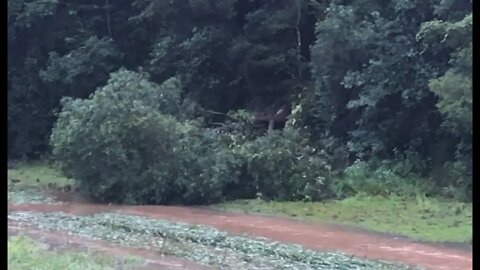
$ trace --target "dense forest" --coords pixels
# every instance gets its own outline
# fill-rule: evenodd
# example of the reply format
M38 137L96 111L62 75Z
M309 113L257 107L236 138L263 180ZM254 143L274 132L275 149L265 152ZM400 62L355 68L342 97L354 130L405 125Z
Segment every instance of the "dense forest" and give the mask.
M472 0L125 0L8 0L8 155L10 159L53 157L66 175L77 179L80 191L98 201L133 203L172 203L201 204L239 198L261 198L283 200L321 200L327 198L341 198L357 194L410 196L421 194L471 200L472 166Z

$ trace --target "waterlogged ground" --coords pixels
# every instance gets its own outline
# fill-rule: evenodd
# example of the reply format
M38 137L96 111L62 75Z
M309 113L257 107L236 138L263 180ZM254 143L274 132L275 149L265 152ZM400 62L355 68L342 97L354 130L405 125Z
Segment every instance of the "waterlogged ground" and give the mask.
M344 232L320 225L306 225L290 221L254 216L220 213L207 210L178 207L146 206L112 206L73 202L60 203L47 195L32 188L26 192L20 188L11 188L9 192L9 234L25 234L47 241L80 243L90 249L108 251L114 254L128 254L140 256L151 263L156 262L156 269L324 269L413 269L399 264L387 263L378 260L396 261L429 269L471 269L471 252L411 243L348 231ZM67 201L69 196L63 196Z
M105 240L113 244L127 247L146 248L156 251L160 254L171 255L204 265L229 269L365 269L414 269L394 264L370 261L355 258L339 253L326 253L305 249L298 245L290 245L282 244L262 238L233 235L208 226L194 225L183 223L175 223L159 219L154 219L118 213L107 213L79 216L59 212L11 211L8 216L10 227L19 227L27 225L46 232L59 231L75 236L91 240ZM38 204L42 195L37 193L30 202L24 197L34 193L32 189L28 193L22 192L10 192L10 201L19 201L23 203L33 203ZM54 199L43 200L48 203Z
M22 186L9 186L8 191L8 203L11 204L62 204L63 202L56 200L50 196L46 193L39 191L39 188L30 186L20 185Z
M225 211L233 211L248 214L260 214L284 217L310 222L325 222L338 223L357 226L369 230L405 236L415 240L434 242L444 242L470 244L472 239L472 204L452 201L443 201L438 199L421 197L407 199L399 197L362 197L358 196L339 201L334 200L322 202L267 202L260 200L240 200L214 206L218 209Z
M111 213L99 214L88 216L76 216L60 213L46 213L17 211L9 214L9 219L16 223L27 223L46 231L59 230L91 240L105 240L121 246L149 248L168 255L172 255L205 265L214 266L221 266L228 269L357 269L409 269L403 266L363 260L336 253L324 253L305 249L298 245L286 245L260 238L231 235L207 226L195 226L183 223L177 223L129 215Z

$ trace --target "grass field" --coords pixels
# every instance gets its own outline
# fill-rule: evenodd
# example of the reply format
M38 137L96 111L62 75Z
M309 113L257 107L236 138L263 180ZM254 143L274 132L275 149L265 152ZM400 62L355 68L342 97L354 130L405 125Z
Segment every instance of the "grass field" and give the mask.
M68 185L74 182L70 179L65 177L57 170L53 166L46 162L40 161L35 162L23 163L18 163L14 165L8 169L8 179L10 180L15 179L20 180L19 184L24 185L46 186L50 183L60 186Z
M96 255L84 252L80 253L69 252L51 251L46 250L41 243L36 242L29 238L21 236L17 237L9 237L8 242L8 269L19 270L63 270L67 269L72 270L79 270L128 269L134 269L136 261L134 258L122 259ZM120 262L123 268L117 268Z
M472 204L449 201L443 201L431 198L417 198L407 199L396 197L385 198L381 197L353 197L341 201L313 202L267 202L259 200L241 200L213 206L217 209L247 213L254 213L293 218L313 222L333 222L354 225L366 229L374 231L397 234L408 237L412 239L437 242L457 242L461 243L470 242L472 238Z

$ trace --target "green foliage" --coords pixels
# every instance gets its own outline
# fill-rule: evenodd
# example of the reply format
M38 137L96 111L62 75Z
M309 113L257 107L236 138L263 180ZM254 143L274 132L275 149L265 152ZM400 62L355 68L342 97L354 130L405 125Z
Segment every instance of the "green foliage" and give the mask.
M181 192L178 195L182 197L182 202L189 204L205 204L218 202L226 198L235 198L244 196L248 193L248 189L242 182L241 178L243 171L244 163L242 158L239 154L232 152L229 146L232 141L229 136L217 133L215 130L203 129L195 129L183 135L178 142L179 146L179 150L175 169L178 173L171 184L175 187L171 193ZM175 202L176 198L173 195L171 201Z
M208 109L224 112L246 107L256 103L264 107L272 104L278 99L286 99L298 84L299 70L307 73L305 59L301 57L297 42L298 36L296 29L299 25L303 26L307 17L307 0L295 1L296 5L290 5L289 1L282 3L272 1L235 3L235 1L223 1L217 2L201 1L175 2L168 6L160 1L156 3L149 3L145 1L136 1L135 6L139 8L139 15L132 17L132 21L145 23L163 31L156 31L157 35L151 38L149 58L144 62L146 68L155 81L161 81L175 74L184 82L184 88L189 96ZM305 44L301 48L309 46Z
M468 46L472 39L472 14L468 13L462 20L456 22L452 22L437 20L428 21L423 23L420 28L416 38L426 44L438 42L442 45L439 46L446 46L452 48L456 48L462 46Z
M326 194L328 187L328 172L326 164L315 156L297 132L289 129L282 134L275 132L248 142L240 137L219 132L214 129L206 129L191 121L181 122L182 115L185 115L179 94L180 89L175 77L157 86L139 73L121 70L112 74L108 84L95 92L89 99L83 100L66 99L51 138L54 157L68 175L79 181L80 190L87 195L101 201L133 203L186 203L191 204L210 203L226 198L253 197L257 192L273 199L319 199Z
M108 73L114 69L120 55L112 41L102 37L102 31L95 31L98 26L98 16L95 6L78 4L65 3L55 0L47 1L41 0L37 1L24 0L9 2L8 71L8 133L9 141L8 145L9 157L18 158L24 155L30 156L37 156L48 151L48 139L55 117L54 112L58 107L60 99L64 96L85 97L94 91L107 77ZM101 18L105 17L102 12Z
M15 16L15 25L20 27L29 28L35 23L43 19L43 18L53 16L56 12L58 1L56 0L35 0L33 1L16 1L17 3L12 5L12 9L14 9L18 12L14 12ZM9 6L11 4L9 0Z
M106 38L100 39L94 36L84 41L79 47L60 57L56 52L50 53L46 69L40 71L40 77L49 87L51 91L60 91L62 96L87 97L99 84L104 82L107 78L109 73L114 70L115 65L120 59L121 55L112 40Z
M426 47L426 51L431 50L444 50L450 53L449 68L442 76L431 80L429 84L430 90L438 96L437 108L443 114L443 126L446 127L446 133L453 135L456 140L456 147L455 154L443 165L451 179L447 185L446 189L450 191L452 186L459 186L459 190L453 196L458 198L465 199L471 198L472 171L472 34L472 14L468 12L463 19L453 22L435 20L424 23L417 35L417 39L421 41ZM451 192L447 192L452 196Z
M451 71L447 71L447 73L443 76L430 82L430 87L432 91L440 97L440 99L437 105L439 109L445 116L446 120L445 124L455 132L461 133L471 131L472 127L472 79L463 75L455 73Z
M337 179L333 186L338 197L351 196L361 193L368 195L376 196L381 195L385 196L390 194L390 190L398 180L398 177L389 170L380 169L374 170L371 169L366 162L356 161L355 163L346 169L344 179Z
M167 198L162 194L169 194L169 189L175 188L168 183L175 179L176 169L173 165L176 161L177 153L175 146L183 131L190 127L179 123L176 119L161 113L181 113L179 91L173 78L160 86L150 82L140 74L124 70L112 74L108 84L95 92L89 100L63 99L63 108L52 134L51 139L54 157L59 161L63 170L78 180L81 191L95 199L106 201L122 200L126 202L147 201L163 201ZM156 181L163 189L157 189L158 194L147 194L153 197L146 197L145 188L150 190ZM155 169L160 162L160 168ZM167 181L162 186L162 181Z
M431 90L440 98L437 106L442 114L445 116L445 124L450 127L454 133L461 134L471 132L472 118L471 114L472 110L472 38L471 34L472 28L472 14L470 13L461 20L453 23L435 20L424 23L417 35L417 39L427 46L439 46L433 44L436 42L441 43L441 46L449 48L453 50L449 63L451 66L442 77L431 80L429 85Z
M85 159L88 152L76 151L89 144L105 147L119 144L124 149L112 155L112 160L138 155L137 150L129 153L130 148L151 148L148 155L170 148L181 149L181 143L189 146L181 166L189 167L198 174L204 165L220 171L207 173L198 183L207 183L211 177L215 187L220 187L221 178L231 175L230 187L246 186L245 197L255 193L261 177L269 184L277 181L295 189L290 192L283 188L274 197L301 198L301 180L285 180L291 176L296 179L301 170L309 171L310 167L300 162L298 168L274 170L278 163L291 164L294 153L275 155L277 147L290 149L298 139L289 135L265 135L250 122L252 113L262 113L286 104L294 109L287 125L308 138L299 152L309 152L305 145L318 150L308 156L331 165L331 177L336 177L357 158L372 164L376 160L396 160L396 152L407 155L414 153L423 166L413 170L422 176L435 175L442 166L449 178L434 176L434 180L442 188L458 186L467 193L471 185L472 37L471 0L394 1L368 0L333 1L290 0L268 1L152 1L148 0L114 1L108 6L83 1L75 2L32 0L8 1L8 157L37 156L49 151L48 141L62 97L86 98L107 81L109 74L123 66L139 73L116 73L113 80L120 85L107 84L106 88L131 90L104 90L86 100L66 100L54 136L58 141L57 149L78 149L68 153L70 166ZM217 200L229 192L206 192L205 184L191 185L188 193L182 184L181 193L187 194L191 201L205 201L203 193L210 193ZM267 167L254 166L251 158L256 151L265 151L264 155L258 152ZM217 151L225 156L217 160L200 153L204 151ZM158 144L154 134L164 130L167 141ZM434 154L441 144L446 145L443 155ZM184 176L179 183L191 183L193 176ZM145 135L145 140L134 137L135 131ZM146 168L135 164L136 175ZM232 111L245 112L244 116L227 114ZM313 159L311 168L322 167ZM112 163L123 166L125 160ZM90 163L81 163L84 171ZM219 122L221 127L209 130ZM306 173L314 179L319 175ZM123 129L133 131L123 135ZM256 172L245 169L250 165ZM411 166L398 161L401 166ZM214 141L215 148L208 147Z
M345 169L343 174L332 181L332 188L335 194L340 198L362 194L370 196L387 196L389 195L414 196L419 193L427 192L430 187L428 186L428 180L424 179L419 175L415 174L409 159L386 162L379 164L374 164L359 160L355 161L352 165Z
M320 123L329 123L326 127L337 137L348 136L349 152L361 158L368 158L390 152L394 148L406 149L411 145L418 145L427 139L432 122L428 117L429 103L433 105L427 83L433 71L428 65L424 65L415 44L415 30L419 23L417 19L407 20L404 13L417 7L390 3L382 9L374 9L363 15L351 7L332 5L328 11L326 18L317 25L317 41L312 50L313 57L314 75L317 81L316 92L316 103L313 108L325 114L316 121ZM331 47L339 48L332 52ZM410 64L417 58L415 65ZM385 35L393 38L385 39ZM333 44L340 44L341 48Z
M324 161L313 153L314 149L312 149L307 145L307 141L296 131L292 129L287 129L282 133L273 132L240 146L236 151L240 151L246 158L247 166L247 172L257 193L264 198L280 200L299 200L303 199L312 200L319 200L329 195L328 185L329 183L329 166Z
M320 18L316 26L316 40L311 52L312 75L315 80L315 89L307 89L301 100L302 112L301 125L307 126L319 146L321 140L332 136L347 146L349 160L360 158L365 161L394 159L394 150L402 152L413 151L425 165L418 173L425 175L439 163L446 164L457 157L452 155L441 157L430 156L436 146L434 138L441 140L447 135L453 144L461 142L466 146L455 155L465 162L472 159L467 146L471 140L471 46L471 14L465 1L442 1L431 6L427 1L353 1L344 5L331 4L326 11L324 18ZM443 21L435 18L438 14L444 18L446 7L452 8L458 21ZM442 131L442 125L450 129L456 140ZM464 177L468 177L468 161L463 168ZM436 163L428 162L432 157Z
M197 123L191 121L181 122L182 118L190 118L179 95L181 90L179 82L176 78L172 78L159 85L151 82L141 74L125 70L121 70L112 74L108 84L95 92L89 99L83 100L66 99L51 138L53 154L65 172L78 180L80 190L93 199L110 202L139 203L206 203L222 199L225 186L238 180L237 160L228 148L226 137L211 130L200 129Z

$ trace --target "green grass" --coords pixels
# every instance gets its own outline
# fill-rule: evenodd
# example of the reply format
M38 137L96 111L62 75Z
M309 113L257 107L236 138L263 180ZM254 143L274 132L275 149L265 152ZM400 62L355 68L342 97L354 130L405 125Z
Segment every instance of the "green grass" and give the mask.
M17 179L21 181L19 184L23 185L46 186L50 183L55 184L58 186L64 186L69 184L73 184L73 180L65 177L57 170L53 166L48 163L44 161L35 161L37 162L19 163L8 169L8 180Z
M472 236L472 204L449 201L443 201L431 198L414 198L408 199L397 197L354 197L339 201L313 202L267 202L259 200L243 200L230 202L213 206L217 209L250 213L256 213L284 217L288 217L311 222L332 222L352 225L373 231L396 234L419 240L437 242L453 242L460 243L471 242Z
M138 260L133 258L115 259L111 257L96 255L84 252L82 253L51 251L47 251L41 244L36 242L31 239L21 236L23 237L9 237L8 242L8 269L19 270L63 270L67 269L72 270L89 270L116 269L115 264L121 260L122 264L128 268L121 268L123 269L135 269L134 266Z

